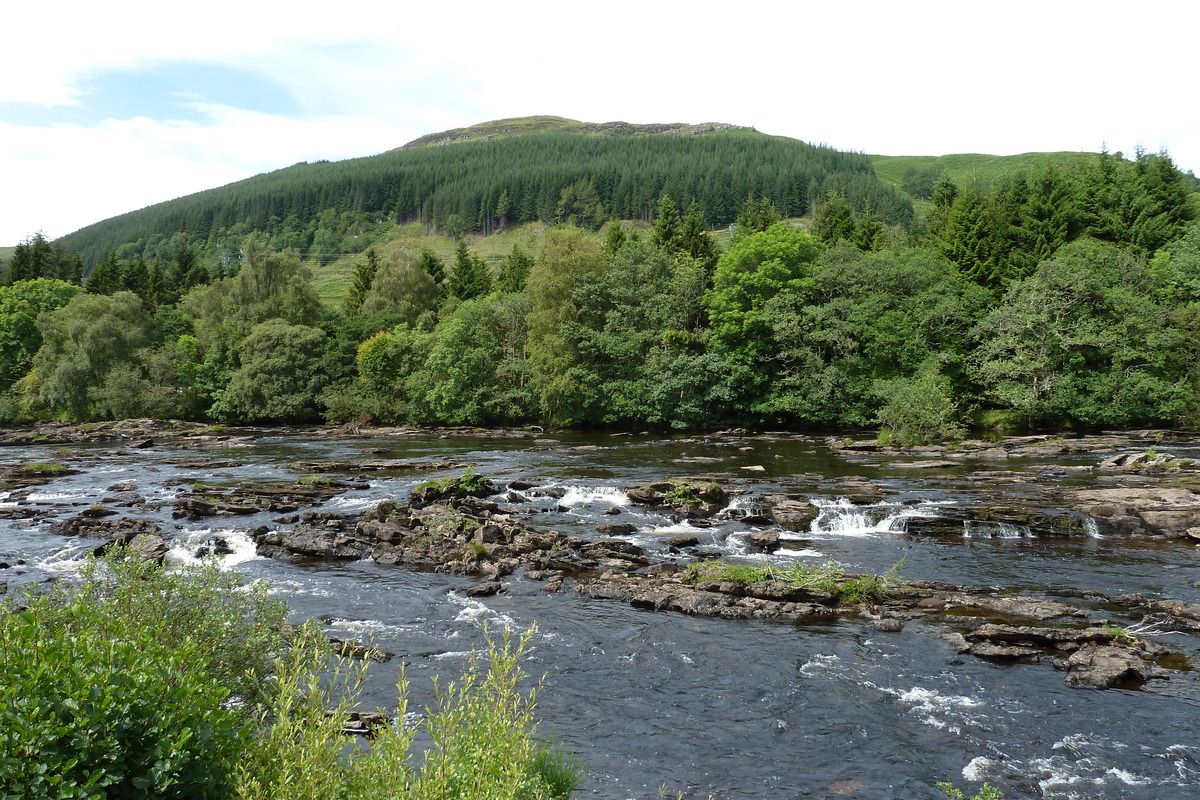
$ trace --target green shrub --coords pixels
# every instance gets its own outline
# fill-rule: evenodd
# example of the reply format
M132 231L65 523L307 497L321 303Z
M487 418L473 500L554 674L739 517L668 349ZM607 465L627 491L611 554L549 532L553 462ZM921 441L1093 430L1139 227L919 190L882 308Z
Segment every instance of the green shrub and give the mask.
M457 479L457 485L460 490L468 494L476 494L488 492L489 484L488 478L475 472L473 467L468 466L461 477Z
M943 792L949 800L1003 800L1003 794L995 787L986 782L982 785L980 790L977 794L967 797L962 790L956 788L951 784L947 782L940 782L936 784Z
M0 614L0 764L0 797L51 799L102 796L129 798L221 798L229 796L234 765L244 746L244 731L235 712L224 705L231 695L218 676L195 668L206 659L200 641L193 637L167 643L146 628L130 627L122 637L112 637L108 609L80 598L45 614L48 599L33 602L25 611Z
M525 675L518 665L531 635L489 642L487 656L472 659L460 681L436 687L436 702L418 726L393 725L378 729L369 749L347 746L342 720L358 699L367 664L331 657L327 639L314 626L288 627L283 604L267 599L266 588L209 565L175 571L129 559L117 549L86 567L78 584L59 584L44 595L22 595L23 608L0 607L0 798L239 798L243 800L357 800L361 798L549 800L568 796L581 780L582 768L568 753L539 743L534 715L536 689L522 690ZM402 672L395 720L407 718L407 683ZM419 759L413 744L419 731L433 741Z
M721 561L710 560L693 562L686 567L683 578L687 582L694 583L700 581L708 581L738 583L748 585L768 579L773 572L768 568L742 564L732 564Z

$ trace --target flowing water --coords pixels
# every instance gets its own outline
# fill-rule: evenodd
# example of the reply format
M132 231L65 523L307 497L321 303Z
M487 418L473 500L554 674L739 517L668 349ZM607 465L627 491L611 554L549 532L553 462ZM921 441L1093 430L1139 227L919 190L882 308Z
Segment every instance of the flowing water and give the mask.
M173 546L170 558L185 562L220 544L225 565L270 581L300 619L322 616L335 636L371 640L403 657L374 668L363 705L390 705L400 659L406 662L415 708L430 701L430 677L458 675L471 651L484 645L484 628L519 632L537 624L524 667L543 680L538 702L544 729L583 757L591 769L579 796L602 798L696 797L921 799L943 797L935 782L991 781L1012 798L1192 800L1200 794L1200 688L1189 670L1134 690L1072 690L1049 665L1002 666L952 652L936 622L910 622L901 634L877 632L864 618L824 618L802 626L694 618L543 591L541 583L511 575L504 593L476 600L465 593L475 580L357 561L298 564L258 557L248 531L257 526L279 527L271 513L193 523L171 517L171 503L181 486L295 479L289 461L396 459L470 461L499 484L519 479L537 486L516 503L529 523L596 539L599 522L633 523L639 531L627 537L663 560L692 559L661 544L665 532L699 537L698 551L771 563L834 558L856 571L880 573L903 559L903 577L1049 593L1072 588L1200 601L1200 550L1186 543L1089 535L1045 538L1018 524L970 520L971 493L958 478L977 464L933 474L841 459L816 438L774 437L712 442L648 436L564 435L546 439L435 435L341 438L279 433L194 447L136 450L106 446L31 446L0 450L0 463L59 460L82 472L0 498L0 510L18 505L69 517L99 502L112 484L131 481L156 510L129 513L158 523ZM736 491L728 517L755 511L766 493L810 498L821 510L809 530L787 534L776 553L751 555L745 524L729 519L700 528L633 506L622 490L629 483L699 473L716 476ZM96 542L55 536L47 519L0 519L0 580L18 585L71 573ZM404 498L416 483L452 473L371 475L368 487L337 496L318 509L357 514L383 498ZM864 477L895 492L874 505L853 505L839 491L839 480ZM960 535L922 536L908 532L920 520L940 519L955 509L963 517ZM1162 642L1200 664L1200 641L1176 634ZM1087 465L1098 458L1081 455L1063 465ZM1070 472L1065 483L1090 480Z

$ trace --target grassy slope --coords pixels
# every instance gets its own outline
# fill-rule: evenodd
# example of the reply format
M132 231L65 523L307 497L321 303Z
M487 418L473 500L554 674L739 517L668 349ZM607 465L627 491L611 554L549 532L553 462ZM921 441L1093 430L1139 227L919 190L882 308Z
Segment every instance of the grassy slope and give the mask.
M514 245L518 245L527 253L536 256L541 234L547 226L540 223L527 223L490 236L468 235L466 241L472 252L485 258L491 267L494 276L498 271L500 260L511 251ZM452 266L457 245L450 237L429 234L421 223L415 222L395 227L391 235L377 244L376 248L382 255L393 249L399 249L417 255L425 246L437 253L448 266ZM355 266L366 254L348 256L323 266L309 265L314 275L314 284L323 303L339 308L348 293Z
M16 247L12 246L13 247L0 247L0 265L6 262L11 258L15 251Z
M1081 152L1035 152L1008 156L980 154L954 154L942 156L887 156L873 155L869 157L880 179L902 189L905 171L910 167L922 170L931 168L939 175L944 169L953 181L960 184L974 179L985 185L1005 175L1021 169L1034 170L1043 166L1048 162L1058 165L1066 165L1093 155Z

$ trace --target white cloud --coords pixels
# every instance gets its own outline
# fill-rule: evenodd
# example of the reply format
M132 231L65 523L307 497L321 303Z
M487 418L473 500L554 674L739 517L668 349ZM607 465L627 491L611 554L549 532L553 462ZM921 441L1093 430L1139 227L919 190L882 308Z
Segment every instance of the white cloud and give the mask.
M0 99L48 105L89 102L80 89L108 69L146 69L175 60L219 64L258 74L292 94L301 110L292 119L206 103L198 120L110 119L94 127L1 125L0 173L7 187L0 202L0 242L12 242L40 226L53 236L124 211L303 160L347 158L386 150L425 133L513 115L554 114L592 121L724 121L846 149L892 154L1058 150L1168 148L1183 168L1200 168L1200 126L1179 86L1193 70L1187 49L1136 30L1142 24L1185 30L1198 13L1156 0L1143 0L1136 17L1111 0L1079 4L1013 0L1003 5L948 2L765 3L613 1L601 6L515 0L507 4L469 0L447 5L345 0L334 5L303 0L283 6L251 0L218 0L186 8L136 0L73 6L65 20L59 7L23 3L5 11L8 31L50 31L53 35L9 36L0 52L0 71L23 78L0 83Z

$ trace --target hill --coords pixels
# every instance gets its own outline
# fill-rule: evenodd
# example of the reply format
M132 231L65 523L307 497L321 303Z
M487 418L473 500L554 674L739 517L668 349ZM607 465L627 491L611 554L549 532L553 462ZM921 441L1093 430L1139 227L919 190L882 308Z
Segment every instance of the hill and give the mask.
M951 154L940 156L891 156L873 155L869 157L878 177L883 181L905 192L916 199L927 199L934 183L944 173L958 185L977 181L982 188L1005 176L1020 171L1033 171L1049 163L1059 167L1066 167L1095 156L1092 152L1032 152L1006 156L983 154Z
M184 233L210 258L237 252L241 237L254 231L266 236L271 247L297 249L307 257L324 261L363 249L397 224L418 221L433 229L450 232L477 231L484 233L529 221L571 221L593 228L610 218L649 220L664 191L683 209L695 200L710 225L731 223L747 196L768 196L784 216L801 216L832 191L843 193L857 209L868 205L888 223L906 225L913 212L908 197L878 179L868 157L720 123L644 125L583 123L554 116L501 121L425 136L402 148L369 157L336 162L303 163L99 222L62 238L65 247L80 252L89 267L113 249L169 260Z

